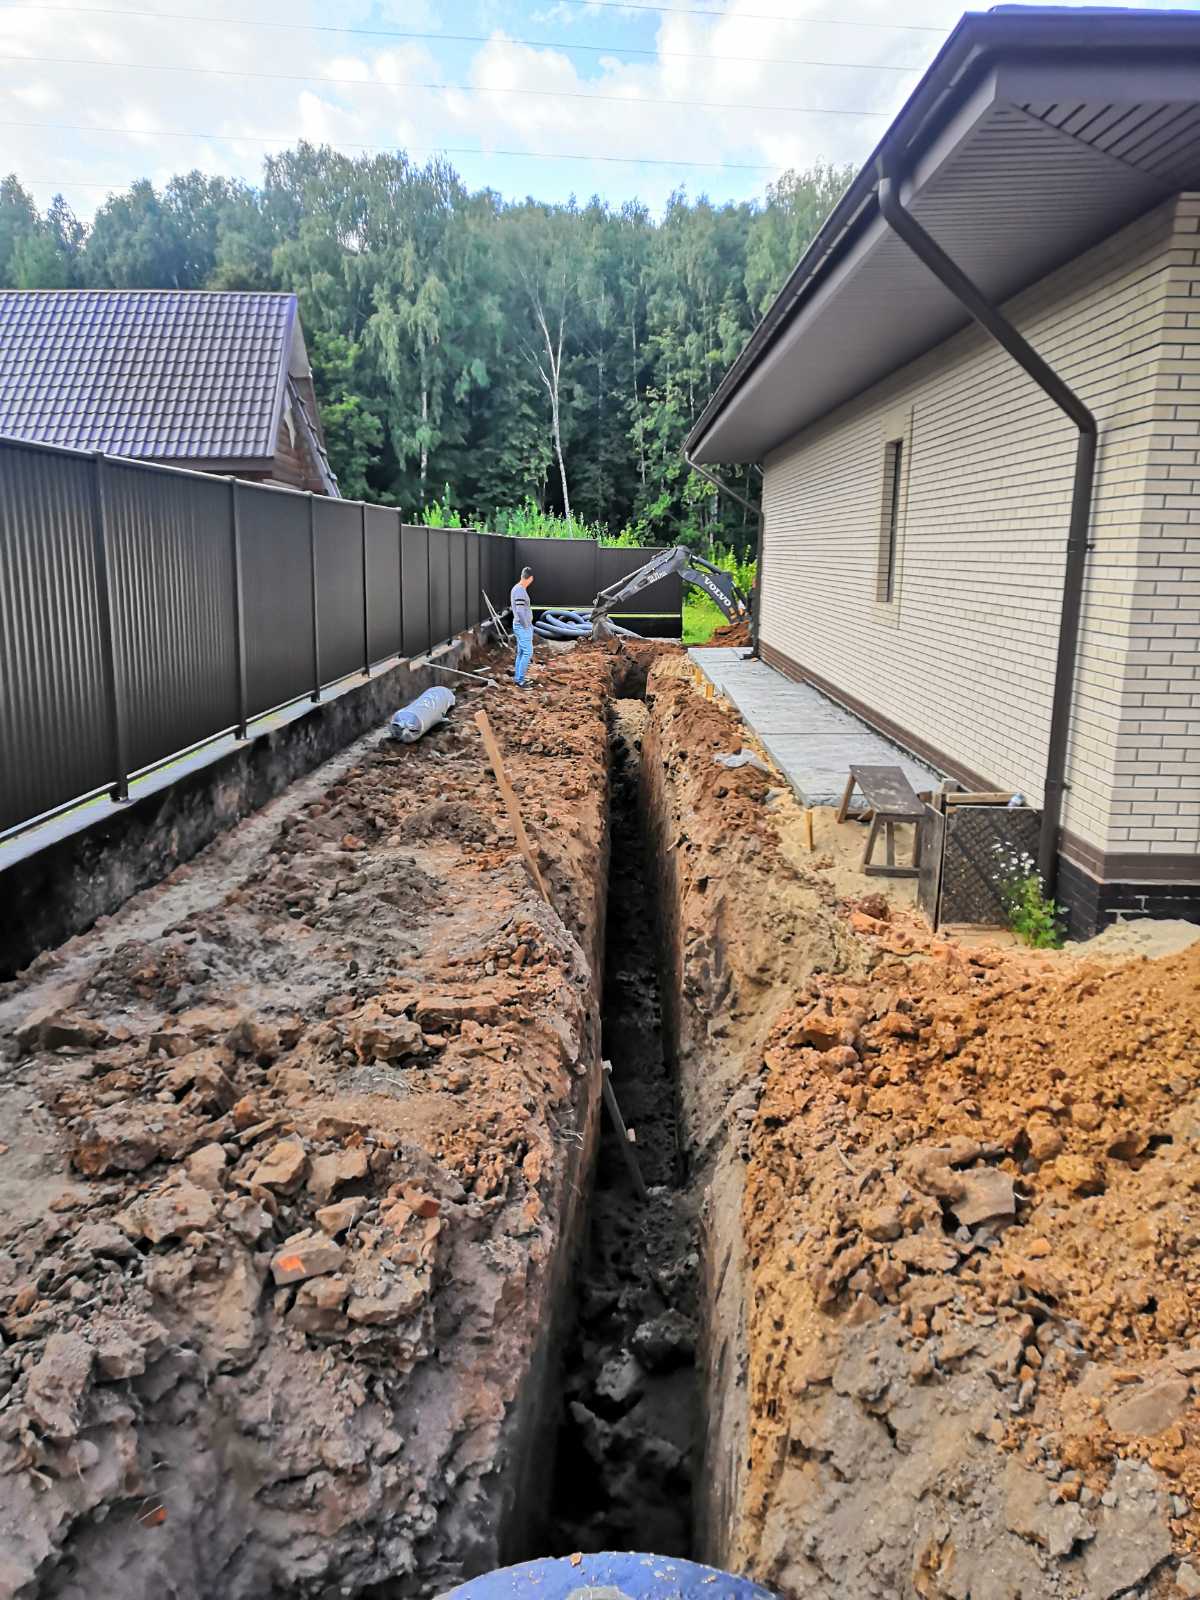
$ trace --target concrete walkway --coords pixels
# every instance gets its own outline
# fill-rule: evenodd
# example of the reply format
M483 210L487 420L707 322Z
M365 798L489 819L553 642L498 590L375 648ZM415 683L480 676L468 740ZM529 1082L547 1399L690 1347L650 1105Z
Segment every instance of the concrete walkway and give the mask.
M899 766L917 791L937 788L941 777L807 684L794 683L763 662L745 659L745 649L696 647L689 650L689 657L740 713L804 804L811 806L840 804L850 763Z

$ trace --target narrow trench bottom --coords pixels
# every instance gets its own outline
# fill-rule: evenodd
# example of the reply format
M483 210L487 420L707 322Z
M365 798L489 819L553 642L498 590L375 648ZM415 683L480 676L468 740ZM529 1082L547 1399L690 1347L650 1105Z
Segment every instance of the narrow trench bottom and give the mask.
M587 1239L578 1277L574 1324L564 1356L562 1414L544 1550L551 1555L624 1549L687 1557L692 1547L692 1486L700 1397L695 1361L698 1265L695 1220L683 1183L676 1087L664 1036L658 961L659 938L653 869L642 807L641 749L648 711L640 700L616 700L612 708L611 741L612 801L611 858L602 1013L603 1056L611 1065L613 1086L650 1194L649 1201L639 1200L610 1119L602 1125Z

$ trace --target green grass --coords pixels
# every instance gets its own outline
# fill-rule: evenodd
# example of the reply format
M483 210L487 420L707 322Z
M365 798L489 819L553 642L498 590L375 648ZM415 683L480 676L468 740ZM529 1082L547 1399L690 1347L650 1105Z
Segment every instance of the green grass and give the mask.
M685 596L683 607L683 643L688 646L707 644L715 630L723 625L727 620L717 605L706 595L694 591Z

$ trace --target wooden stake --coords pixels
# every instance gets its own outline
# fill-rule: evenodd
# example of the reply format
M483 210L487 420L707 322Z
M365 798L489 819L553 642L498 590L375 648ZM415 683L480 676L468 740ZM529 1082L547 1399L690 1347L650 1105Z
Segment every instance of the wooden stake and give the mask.
M602 1090L604 1102L617 1134L622 1153L639 1198L644 1202L650 1198L636 1153L633 1148L611 1083L611 1063L602 1061Z
M806 846L811 854L814 850L814 824L812 807L807 807L804 813L804 819Z
M547 904L552 905L551 897L539 869L523 823L516 795L507 774L500 749L486 713L480 710L474 719L480 730L484 745L496 779L518 847L532 878Z

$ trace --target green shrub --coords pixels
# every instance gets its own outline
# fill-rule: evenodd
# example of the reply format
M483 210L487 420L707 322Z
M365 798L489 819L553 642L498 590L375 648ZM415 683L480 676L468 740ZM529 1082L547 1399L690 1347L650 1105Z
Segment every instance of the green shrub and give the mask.
M1023 943L1038 949L1060 948L1064 941L1061 923L1064 909L1046 894L1042 880L1032 856L999 844L995 848L1001 858L1001 873L998 884L1000 896L1008 918L1009 927Z
M442 500L435 500L421 509L417 519L418 523L434 528L461 528L465 526L460 511L452 505L450 485L446 483Z
M491 531L513 537L572 539L591 539L610 547L638 547L646 543L628 526L613 536L601 523L591 524L543 510L530 496L520 507L496 510L491 520Z

